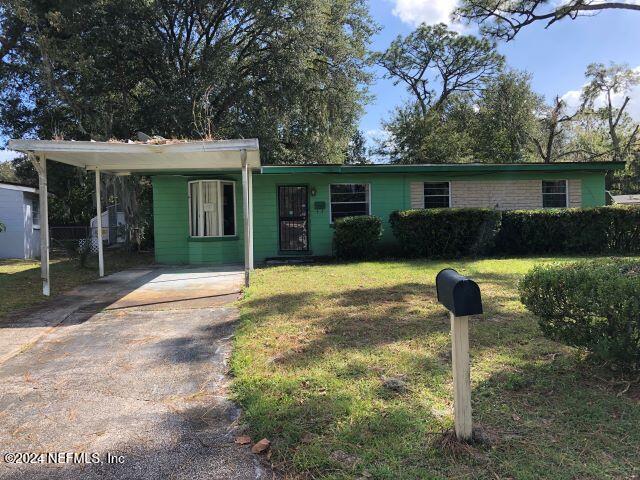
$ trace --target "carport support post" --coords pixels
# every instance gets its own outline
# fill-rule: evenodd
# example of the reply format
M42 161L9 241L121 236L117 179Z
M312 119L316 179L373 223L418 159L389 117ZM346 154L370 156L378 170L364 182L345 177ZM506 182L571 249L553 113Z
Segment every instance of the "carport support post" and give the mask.
M47 162L46 156L36 157L34 153L29 152L28 157L38 174L39 180L40 227L40 252L41 274L43 285L43 295L50 296L49 248L48 208Z
M99 272L99 276L102 277L104 276L104 265L103 248L102 225L101 198L100 170L96 166L95 173L95 189L96 199L97 221L97 234L98 250Z
M470 441L472 437L471 387L470 380L469 337L469 316L456 316L450 312L451 326L452 348L453 382L454 384L454 418L456 437L460 440Z
M254 249L253 226L253 186L252 179L253 175L251 169L248 172L248 181L249 203L249 224L250 228L249 243L249 268L252 272L254 268Z
M250 282L251 258L252 235L250 221L250 207L249 184L249 175L246 150L242 148L241 153L242 179L243 203L244 236L244 252L245 274L245 286L249 288Z

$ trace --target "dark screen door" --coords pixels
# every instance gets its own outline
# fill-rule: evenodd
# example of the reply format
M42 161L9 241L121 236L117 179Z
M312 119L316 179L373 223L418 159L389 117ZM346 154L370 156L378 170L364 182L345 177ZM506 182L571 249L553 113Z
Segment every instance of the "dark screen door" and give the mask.
M279 245L281 251L308 251L308 219L307 186L278 186L279 236Z

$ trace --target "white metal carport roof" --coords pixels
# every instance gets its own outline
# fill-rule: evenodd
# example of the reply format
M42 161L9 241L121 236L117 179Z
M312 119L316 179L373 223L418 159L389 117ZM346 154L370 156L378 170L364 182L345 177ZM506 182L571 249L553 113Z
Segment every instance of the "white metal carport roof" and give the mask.
M119 175L135 173L235 170L242 170L245 262L245 285L249 285L250 272L253 268L253 245L252 170L261 167L258 139L242 139L207 141L176 141L161 139L152 139L146 142L108 142L21 139L9 141L9 149L27 153L39 176L41 220L41 263L44 295L50 295L48 209L47 186L47 159L95 171L97 208L97 232L100 276L104 276L104 270L100 197L100 173L105 172Z
M258 139L174 142L169 141L163 144L147 143L104 142L84 141L58 141L21 139L9 141L9 148L17 151L44 156L48 159L90 170L98 169L106 173L154 172L178 170L198 170L241 169L241 151L246 151L248 167L252 169L261 167Z

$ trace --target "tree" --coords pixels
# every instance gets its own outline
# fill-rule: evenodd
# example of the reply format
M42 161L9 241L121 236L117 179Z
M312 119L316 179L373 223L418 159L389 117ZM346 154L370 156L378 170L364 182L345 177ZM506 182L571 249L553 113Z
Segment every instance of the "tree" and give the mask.
M626 161L631 153L632 148L636 143L640 125L631 125L630 118L625 110L630 100L628 93L632 87L640 84L640 74L624 65L612 64L608 67L600 63L595 63L588 66L586 73L589 83L584 87L582 95L583 100L592 113L606 122L611 143L612 156L614 161ZM615 96L623 96L622 103L615 105ZM602 106L597 105L602 102Z
M448 29L445 24L431 25L422 24L412 33L404 38L400 36L392 42L388 49L376 56L377 63L387 70L386 77L394 80L394 84L404 83L411 94L422 115L426 117L430 109L443 110L447 100L452 95L458 93L476 92L484 82L495 75L502 68L504 61L503 57L497 53L494 43L486 39L481 39L468 35L461 35Z
M381 141L376 153L387 156L395 163L437 163L465 161L472 157L472 125L475 119L471 99L473 95L478 94L485 82L494 77L502 68L505 59L497 53L493 42L448 30L445 24L430 26L424 24L406 38L398 37L385 52L376 55L376 62L387 70L386 76L393 79L396 84L403 83L412 95L412 100L397 109L392 119L384 124L388 137Z
M48 162L47 176L48 180L48 189L51 196L49 200L49 220L51 226L70 225L87 225L92 217L96 215L93 197L95 181L94 173L89 173L75 167L55 162ZM14 171L19 182L33 187L38 188L38 175L31 163L26 156L21 156L12 161Z
M7 135L106 140L112 138L127 139L137 131L169 137L192 138L199 134L193 119L194 105L206 99L213 138L259 137L265 162L341 162L365 97L367 43L375 28L367 12L365 0L196 0L190 1L160 0L133 2L126 0L4 0L0 5L0 43L3 54L0 69L0 123Z
M361 130L357 129L352 136L348 149L346 153L345 164L354 164L359 165L371 163L368 158L366 143L366 138Z
M477 114L475 140L475 156L482 161L497 163L505 163L521 161L527 156L529 141L536 128L536 114L543 100L532 89L530 83L530 75L524 72L508 71L488 81L481 93L477 105Z
M584 106L579 107L574 113L568 113L566 102L556 95L552 106L544 106L538 111L539 123L539 127L536 132L529 135L537 154L544 163L551 163L564 157L586 151L584 148L574 148L570 149L566 148L568 141L568 131L564 127L571 124L583 111Z
M573 20L581 16L592 16L604 10L612 10L619 9L640 11L640 5L636 3L629 3L622 1L614 2L599 0L562 0L558 1L540 0L462 0L461 5L454 12L454 18L460 20L479 23L482 34L509 41L513 39L519 32L523 28L534 23L544 23L546 28L563 19L569 19Z
M17 182L18 180L12 165L11 161L7 161L3 162L0 162L0 181L11 182Z
M430 110L425 116L417 103L410 103L397 109L390 121L382 123L388 135L379 142L377 154L389 158L392 163L409 164L440 163L453 163L469 161L473 159L473 137L475 118L475 113L468 94L459 94L450 96L442 111Z

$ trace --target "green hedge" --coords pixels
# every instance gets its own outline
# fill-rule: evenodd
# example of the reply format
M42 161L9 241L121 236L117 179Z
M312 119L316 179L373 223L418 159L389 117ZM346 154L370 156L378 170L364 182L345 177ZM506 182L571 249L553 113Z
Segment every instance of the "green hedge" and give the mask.
M540 327L546 336L573 346L585 348L601 359L608 360L632 368L640 368L640 262L617 260L599 260L549 266L534 267L518 284L522 303L539 318Z
M373 257L377 255L378 245L382 232L382 223L380 218L373 216L355 216L337 219L334 223L334 246L337 257L343 259L360 259Z
M404 253L411 256L442 257L464 255L481 255L489 252L493 247L496 236L500 229L501 219L501 212L490 209L467 209L447 208L445 209L429 209L398 211L392 213L390 217L391 228Z
M500 254L591 253L640 253L640 208L615 206L577 209L528 210L503 212L501 229L496 239L496 252Z
M400 246L403 255L427 257L441 257L467 255L477 256L489 253L503 255L556 254L629 254L640 253L640 208L615 206L578 209L554 209L507 211L501 212L489 209L460 209L456 208L412 210L393 212L389 219L392 230Z

